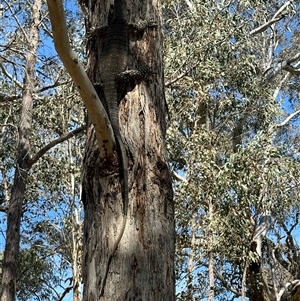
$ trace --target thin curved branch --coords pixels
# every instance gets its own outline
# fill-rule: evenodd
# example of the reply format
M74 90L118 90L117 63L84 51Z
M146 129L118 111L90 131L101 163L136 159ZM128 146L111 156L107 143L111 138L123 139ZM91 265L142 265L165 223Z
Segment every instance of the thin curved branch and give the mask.
M23 88L23 84L16 79L9 73L1 62L0 63L0 69L3 71L4 75L5 75L16 84L19 88Z
M283 18L284 17L280 17L278 18L269 20L269 21L255 29L250 32L250 35L255 35L260 33L264 31L273 24L279 21L279 20Z
M28 168L31 168L33 164L35 164L45 153L58 144L80 133L86 129L86 125L84 125L72 131L67 133L52 141L41 149L29 160L28 164Z
M220 271L215 268L214 267L214 272L216 276L216 278L218 278L223 285L224 287L237 296L241 296L242 293L239 291L235 289L230 285L228 283L225 278L224 278L220 272Z
M289 74L295 75L296 76L300 75L300 70L299 68L300 64L299 60L296 64L292 65L291 64L300 58L300 52L293 57L293 58L285 60L277 64L270 73L266 76L266 80L264 81L268 82L273 78L281 71L283 70L289 72ZM264 72L267 73L269 72Z
M58 301L62 301L67 294L73 289L73 285L69 285L71 286L68 286L57 300Z
M201 60L197 60L194 64L184 71L180 73L177 77L174 78L169 80L170 81L165 82L165 87L168 87L182 78L188 74L195 68L201 63ZM190 58L194 58L192 57L195 56L196 52L199 53L200 51L204 51L205 48L213 43L212 40L204 45L198 48L191 54L188 57L181 65L178 69L178 70L182 70L187 63ZM225 41L229 36L228 36L213 44L216 46ZM175 73L178 71L174 72Z
M286 271L290 272L289 269L289 264L282 256L281 252L278 247L275 246L274 251L274 255L277 261Z
M91 82L78 58L70 45L66 25L65 15L63 5L61 0L47 0L55 47L66 69L75 83L83 100L88 112L94 126L97 139L100 150L100 156L104 156L113 154L114 136L110 122L106 112Z
M282 122L277 125L277 127L281 127L285 125L294 117L300 113L300 110L297 110L297 111L291 114Z
M298 53L293 57L291 59L287 60L287 63L290 64L294 62L299 60L300 58L300 52Z
M25 31L24 28L19 21L19 19L17 17L18 14L14 11L13 11L11 6L9 2L5 0L4 1L5 3L9 9L13 17L18 25L18 27L22 32L25 38L28 43L30 42L28 36Z
M268 21L262 25L255 29L250 32L250 35L255 35L260 33L264 31L272 25L280 20L284 17L285 17L285 14L284 14L281 16L279 16L284 9L291 3L291 1L287 1L286 3L282 5L274 15L271 20Z
M45 86L41 88L37 91L34 92L39 93L40 93L50 89L54 89L53 88L67 84L71 81L70 80L62 82L59 82L59 78L57 78L54 82L53 84L46 86Z
M291 65L287 64L286 64L282 67L282 71L283 70L287 71L294 75L298 75L296 76L300 75L300 69L297 68Z
M191 71L192 70L200 64L200 60L197 60L196 63L191 66L183 72L181 73L176 77L170 80L165 83L165 87L168 87L174 83L178 81L182 78L189 74ZM186 60L181 66L182 70L183 69L183 65L188 61Z
M262 282L264 290L264 291L268 297L268 300L272 300L273 293L271 293L266 276L265 278L263 274L262 276Z
M173 176L177 181L187 183L187 180L179 175L179 174L174 171L172 171Z

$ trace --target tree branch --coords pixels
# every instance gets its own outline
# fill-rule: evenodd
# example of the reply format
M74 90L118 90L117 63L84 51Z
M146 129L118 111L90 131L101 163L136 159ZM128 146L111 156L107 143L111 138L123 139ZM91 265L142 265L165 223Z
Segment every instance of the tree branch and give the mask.
M34 92L39 93L40 93L50 89L52 89L58 86L61 86L69 83L71 81L69 80L63 82L59 82L59 76L54 82L53 84L46 86L45 86L41 88L37 91Z
M0 206L0 212L2 212L7 213L7 208L8 210L7 206Z
M273 18L277 18L280 13L290 4L291 4L292 1L290 0L288 1L284 4L283 4L281 8L279 8L277 12L274 14Z
M300 70L299 68L300 62L298 62L293 66L290 64L300 58L300 52L293 57L293 58L285 60L277 64L277 66L273 68L273 71L268 75L267 76L265 80L266 81L268 82L274 77L282 70L288 71L291 74L296 75L300 75ZM266 71L265 73L267 73Z
M292 58L288 60L287 61L288 64L290 64L298 60L299 60L300 56L300 52L298 53Z
M6 5L9 9L12 15L12 16L17 24L18 24L18 27L22 32L24 36L24 37L29 44L30 42L30 40L27 33L26 32L24 28L24 26L22 26L18 18L17 19L18 14L13 10L11 4L10 6L11 2L9 0L9 2L5 0L4 1Z
M293 65L286 64L282 67L282 71L283 70L287 71L294 75L300 75L300 69L297 68L292 66Z
M173 176L177 181L187 183L187 180L179 175L179 174L174 171L172 171Z
M273 24L280 20L282 17L274 19L272 19L270 20L264 24L255 29L250 32L250 35L255 35L260 33L264 31Z
M262 273L262 281L264 290L268 297L268 300L272 300L272 298L273 294L271 292L268 283L269 285L268 281L264 275ZM275 289L275 293L277 292Z
M0 68L7 77L16 84L19 88L23 88L23 84L20 82L9 73L1 62L0 63Z
M291 272L289 270L289 264L282 256L280 246L277 244L276 246L275 243L273 241L267 238L266 239L266 245L268 249L268 253L272 255L273 259L277 261L277 263L281 265L287 272Z
M200 64L200 61L198 60L197 59L196 63L191 66L187 69L181 73L176 77L170 80L165 83L165 87L168 87L182 78L188 74L192 70ZM183 66L186 62L180 66L183 70Z
M4 94L0 93L0 103L7 103L14 100L21 98L21 95L16 95L8 96Z
M61 0L47 0L55 47L66 69L75 83L86 107L95 129L96 134L100 150L100 156L105 156L113 153L114 137L110 122L106 112L96 92L83 67L75 53L71 48L68 37L64 12L63 5Z
M300 281L299 279L295 280L290 282L288 282L283 286L285 287L282 287L278 294L278 300L281 300L281 298L283 294L287 289L290 285L297 285Z
M274 255L279 264L287 271L290 272L289 267L289 263L283 258L280 249L279 251L279 247L275 246L274 253Z
M285 17L285 14L279 17L280 13L291 3L291 1L287 1L282 7L278 9L278 10L274 15L271 20L268 21L264 24L255 29L250 32L250 35L255 35L260 33L264 31L269 27L280 20L284 17Z
M294 117L300 113L300 109L295 112L291 114L282 122L277 125L277 127L281 127L285 125Z
M224 287L237 296L241 296L241 292L235 289L234 288L234 287L229 284L228 283L226 280L219 271L215 268L214 267L214 272L216 276L220 281L223 285Z
M58 144L78 134L84 130L86 129L86 125L84 125L68 133L67 133L52 141L41 149L30 159L28 163L28 167L31 168L33 164L34 164L49 150Z

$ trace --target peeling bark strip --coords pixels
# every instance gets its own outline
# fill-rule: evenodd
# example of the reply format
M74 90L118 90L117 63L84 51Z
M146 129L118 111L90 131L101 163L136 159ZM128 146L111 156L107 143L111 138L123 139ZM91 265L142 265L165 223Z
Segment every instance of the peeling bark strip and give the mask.
M32 6L32 23L29 37L25 37L28 41L28 51L26 57L26 63L24 85L24 90L22 98L22 109L19 127L18 155L13 186L10 199L7 217L7 223L6 242L3 262L2 287L1 301L15 301L16 292L17 264L18 260L20 237L20 225L22 213L22 207L27 179L28 173L28 167L27 163L29 159L30 142L29 139L31 129L33 100L32 99L32 94L34 87L34 75L36 59L36 54L39 38L39 31L41 4L41 0L36 0Z
M71 48L69 41L66 25L66 21L63 7L62 0L47 0L55 47L67 71L70 75L76 85L85 105L89 115L93 123L98 141L98 144L101 151L100 154L105 158L105 153L112 154L113 152L113 140L112 129L110 126L108 118L103 106L98 97L96 92L85 71L83 66L78 59L75 53Z
M116 119L120 125L120 132L127 148L129 193L130 203L128 210L128 221L121 241L110 263L104 293L101 297L101 284L105 275L105 269L120 232L123 219L122 192L118 154L106 154L106 160L97 146L93 129L88 129L87 142L84 164L82 198L85 210L83 276L84 288L83 301L96 300L162 300L171 301L175 300L174 269L174 221L173 198L170 173L168 169L165 142L165 103L163 89L162 50L161 30L157 30L150 30L138 39L131 39L128 45L127 70L139 69L139 62L146 62L155 73L148 79L138 85L124 97L124 93L118 91L120 103L116 113ZM91 28L105 28L112 19L114 0L99 1L87 0L82 4L87 6L87 32L91 32ZM104 54L105 37L89 38L88 48L89 58L88 73L92 82L101 83L102 75L111 71L112 65L100 66ZM152 18L156 21L160 19L160 2L142 0L138 2L132 0L126 1L125 13L127 23L135 23L139 21ZM103 101L107 92L98 93ZM118 53L114 53L117 59Z

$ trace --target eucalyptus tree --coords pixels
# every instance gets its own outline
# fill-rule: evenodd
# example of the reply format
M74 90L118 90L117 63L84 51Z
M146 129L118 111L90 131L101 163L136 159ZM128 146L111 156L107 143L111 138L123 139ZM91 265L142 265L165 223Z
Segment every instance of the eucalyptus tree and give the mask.
M298 226L299 196L299 150L297 122L299 111L298 90L299 82L299 39L297 32L299 9L297 1L186 1L165 1L163 29L165 37L165 70L169 117L167 142L174 179L177 230L176 271L179 300L209 299L230 300L241 296L253 300L284 300L298 297L299 253L294 234ZM1 89L1 173L0 209L3 215L16 204L23 217L22 233L25 262L37 257L47 256L54 250L52 259L61 257L60 273L68 278L68 268L72 266L74 279L60 294L49 288L41 288L40 283L31 283L38 290L37 297L61 300L69 290L74 289L74 300L78 300L79 290L81 246L80 236L81 228L80 214L75 210L73 217L67 214L79 205L81 170L81 154L84 137L58 146L64 140L81 130L84 122L82 108L75 88L49 45L52 35L46 12L48 8L41 4L41 19L38 25L39 45L25 56L24 45L35 46L27 35L33 23L28 19L32 2L2 2L3 28L16 28L7 34L1 45L0 69ZM172 266L173 251L172 218L172 194L167 170L164 143L164 103L161 58L161 39L158 31L154 44L152 33L137 42L130 42L130 49L139 51L141 57L157 63L150 81L141 84L121 102L121 124L128 148L131 191L130 221L109 271L106 299L114 299L119 266L122 266L122 288L116 293L122 295L126 287L143 287L141 291L153 300L151 292L160 292L149 285L160 281L161 271L170 271L161 283L164 289L169 285L169 300L173 299ZM115 173L111 175L111 166L107 166L105 152L99 152L95 141L108 141L109 153L113 154L113 139L106 115L89 80L79 72L72 73L75 63L70 70L84 100L95 129L96 137L90 124L84 168L85 238L85 299L90 293L97 295L92 264L100 260L104 265L109 247L114 242L121 216L121 193L117 193L118 205L111 203L114 187L119 187L117 162L114 166ZM112 1L94 2L99 9L95 11L92 1L83 1L82 6L87 18L87 31L92 26L106 25ZM23 108L23 115L33 119L26 140L30 144L29 161L24 161L19 148L19 164L15 162L13 153L17 152L18 136L26 129L21 126L18 133L18 120ZM67 15L71 25L68 29L73 50L82 58L83 37L81 21L82 17L72 19L73 8ZM61 279L49 274L48 267L58 261L38 260L36 272L48 277L48 284L61 285ZM90 45L88 61L90 79L98 79L97 58L100 50ZM10 190L13 183L12 174L20 172L25 173L19 180L27 185L16 203ZM25 95L25 67L30 78L29 100L34 105L31 112L19 103ZM143 1L137 5L129 2L130 20L139 20L139 5L145 9ZM135 286L131 285L125 265L128 260L128 271L135 268ZM104 277L98 264L95 273L99 282ZM15 240L13 262L15 266L19 242ZM16 273L6 279L15 286ZM158 5L155 1L149 6L151 11ZM27 163L27 169L14 168L23 164ZM30 298L20 291L19 298ZM158 257L159 246L164 256ZM139 115L139 124L133 121ZM93 245L99 247L94 254ZM19 266L24 271L22 262L22 257ZM155 15L159 20L159 8ZM156 275L155 281L148 277ZM154 263L151 270L149 262Z
M285 269L277 260L284 257L272 258L274 250L283 250L282 241L276 239L272 233L287 233L296 227L278 230L279 221L282 226L289 221L291 210L298 207L298 184L299 172L297 132L295 122L299 113L297 109L298 97L293 88L298 80L298 50L297 45L298 3L290 1L183 1L168 1L164 11L166 40L165 44L166 80L170 117L168 133L168 145L174 174L177 218L177 262L178 298L184 300L202 298L226 300L240 296L256 300L279 300L287 287L292 288L297 283L295 274L285 279L275 275L286 275ZM272 263L276 269L271 274L266 268ZM266 253L266 240L270 241L269 248Z
M29 2L23 1L13 2L1 1L1 28L2 32L0 65L1 89L0 99L1 111L1 164L1 214L8 223L5 239L5 251L2 267L2 300L15 300L17 282L17 294L21 301L30 298L54 299L61 300L61 296L56 290L58 286L68 286L55 274L59 270L67 271L72 265L71 253L65 256L60 267L54 269L54 264L57 254L62 253L61 246L67 242L56 241L57 249L51 247L40 233L52 230L41 227L45 222L54 224L58 203L64 209L64 221L70 220L70 210L75 209L73 204L67 212L67 201L62 206L63 194L67 199L66 186L70 191L74 185L68 185L72 174L76 175L76 189L72 194L76 193L78 199L81 162L78 152L69 155L73 163L64 154L62 150L66 146L58 146L58 144L77 135L84 130L83 109L71 81L61 66L56 54L49 46L49 23L45 6L41 1ZM70 151L82 146L84 142L80 142L76 147L69 147ZM75 33L72 42L79 36ZM68 237L69 244L73 237ZM81 45L76 42L78 50ZM20 236L22 237L20 253Z
M82 199L84 206L84 240L83 279L84 287L83 300L106 300L129 299L158 300L174 300L174 277L173 268L174 248L173 197L170 177L167 162L165 143L165 109L162 58L162 43L160 27L160 1L82 1L82 5L87 15L86 25L88 45L88 78L83 66L69 44L63 13L63 7L61 1L48 0L49 10L56 49L79 90L88 112L89 124L83 170L83 186ZM115 65L113 59L100 67L102 56L109 55L104 52L107 43L120 39L122 44L115 46L114 53L120 62L120 57L127 60L129 69L137 69L145 63L152 71L145 80L137 85L121 80L120 90L109 92L121 98L109 101L120 101L119 115L115 111L116 118L112 118L111 123L120 121L121 132L126 146L129 165L128 172L129 203L128 216L123 217L122 212L126 212L128 208L122 209L122 189L118 156L114 144L114 137L107 115L99 98L104 102L104 97L109 97L101 92L100 74L111 74ZM157 26L143 35L135 31L127 36L123 31L133 28L130 24L144 19L153 19ZM120 241L118 238L124 218L129 219ZM110 20L115 20L116 35L112 34L110 29L105 31L111 25ZM131 71L124 70L120 77L128 75ZM139 80L140 74L136 73L135 80ZM123 51L128 45L128 54ZM106 31L108 39L104 40ZM127 41L128 36L134 38ZM94 85L100 89L95 91ZM116 23L120 26L119 33ZM99 69L106 66L105 70Z

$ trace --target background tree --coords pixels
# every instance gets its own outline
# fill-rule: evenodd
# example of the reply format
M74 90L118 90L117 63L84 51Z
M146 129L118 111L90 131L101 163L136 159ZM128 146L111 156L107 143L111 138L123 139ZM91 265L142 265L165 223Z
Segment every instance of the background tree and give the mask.
M265 241L268 236L274 244L274 226L282 217L282 212L290 212L298 204L298 162L296 134L295 122L298 112L297 107L290 106L291 97L284 90L298 79L291 75L297 74L297 45L292 42L297 39L293 28L298 21L296 4L289 1L267 3L263 2L213 1L192 1L180 2L172 1L165 7L166 29L166 61L167 93L171 119L168 134L168 145L171 156L171 163L177 183L175 187L178 238L177 242L178 298L185 300L204 298L225 300L246 295L252 300L278 300L279 296L291 282L282 276L280 286L276 275L285 275L285 270L271 259L275 249L269 247L268 257L277 269L272 278L264 265L267 261ZM252 241L256 243L257 248L251 252ZM262 266L255 272L250 269L255 266ZM292 215L286 214L284 220L288 221ZM287 61L292 65L290 69L286 66ZM292 98L295 105L297 98ZM288 28L291 34L286 34Z
M177 300L231 300L239 298L254 300L295 300L299 293L298 213L299 209L299 136L298 125L299 103L299 39L297 31L299 11L298 1L206 1L164 1L162 27L165 38L165 69L168 106L168 122L167 143L174 182L177 235L176 258ZM62 300L67 298L73 289L73 299L77 301L80 294L78 261L81 257L81 219L79 199L84 136L71 137L73 131L84 124L82 105L75 86L80 82L82 97L92 100L97 97L91 84L85 89L88 78L82 78L74 85L64 70L52 46L52 34L47 13L49 8L42 4L38 47L35 53L32 121L29 156L33 164L28 171L27 187L22 202L21 246L17 280L17 295L20 300ZM130 49L153 67L154 74L125 97L120 106L121 118L128 148L132 201L130 224L127 228L129 238L140 238L137 250L150 246L145 236L158 228L151 222L156 220L156 206L152 212L153 194L144 195L151 189L162 187L157 173L162 165L158 164L154 167L157 149L152 147L162 145L152 136L154 116L158 116L161 132L165 130L162 120L164 105L157 100L163 96L153 98L154 108L150 103L155 85L159 95L163 86L152 50L160 48L160 38L151 39L158 32L150 30L139 40L132 39ZM2 234L5 229L3 225L10 202L16 163L18 128L22 106L21 102L24 84L28 35L32 24L31 9L33 2L0 0L1 19L0 66L0 121L1 127L0 160L0 202ZM114 242L119 228L111 226L121 219L121 201L117 162L114 173L110 176L113 181L106 186L106 177L101 177L101 188L119 187L117 201L98 204L103 213L110 215L94 220L104 222L110 230L110 242ZM83 18L73 2L68 1L65 8L71 47L86 65L84 50L85 44ZM96 132L109 141L111 152L114 146L111 132L99 102L92 110L91 119L97 120ZM115 256L108 280L112 286L119 272L117 263L127 261L131 245L126 237ZM101 19L95 11L95 16L82 5L90 21L87 26L106 26L111 2L105 0L101 5ZM103 160L93 143L92 130L89 134L89 151L86 158ZM129 21L139 21L142 17L129 2L130 12ZM97 56L91 50L88 64L97 66ZM90 68L91 79L96 79L99 69ZM98 187L99 177L92 174L91 183ZM85 172L86 179L94 168L100 167L96 164ZM92 198L105 193L96 189ZM144 13L152 18L152 7ZM107 246L103 244L100 251L106 254ZM157 254L150 247L147 254ZM132 274L131 265L127 275ZM140 265L134 265L139 272ZM145 147L140 149L143 140ZM137 276L142 282L145 278Z
M41 1L36 0L32 7L32 15L33 19L29 37L27 42L31 41L26 58L25 74L24 83L24 88L22 98L22 109L19 128L17 163L11 198L9 203L8 212L6 242L3 262L2 277L2 289L1 300L6 300L11 301L15 300L16 284L17 263L19 251L20 235L20 227L23 201L28 174L28 156L30 148L29 135L30 135L32 120L32 111L33 101L32 97L34 81L34 66L36 61L35 54L37 50L38 42L38 25L40 17Z
M15 252L11 252L11 239L8 234L6 238L8 253L14 266L18 266L18 271L14 268L10 278L4 280L10 283L17 282L18 290L17 295L20 300L61 300L66 292L70 291L69 283L73 282L69 267L72 263L71 253L62 253L67 250L61 248L66 241L56 241L56 247L49 244L49 233L58 226L69 231L71 227L70 222L68 227L63 226L78 206L78 202L82 147L82 140L77 138L77 143L69 142L69 147L57 145L66 140L83 131L83 110L70 80L61 67L54 52L47 44L49 29L49 23L45 16L45 6L41 5L36 16L31 12L37 6L22 1L11 3L3 1L1 5L2 10L1 29L6 32L1 41L0 75L1 79L1 92L0 96L1 106L1 170L1 212L4 220L7 210L13 210L19 220L22 216L22 225L20 229L20 224L12 224L13 215L8 215L12 228L20 230L22 238L20 258L17 264L17 253L20 241L14 240ZM15 162L15 158L20 112L32 123L32 128L20 128L31 147L26 153L27 159L25 169L19 169ZM26 187L20 192L21 185L13 187L13 173L17 177L20 171L27 174ZM25 107L20 101L27 82L28 100L29 106ZM2 289L3 298L14 298L14 286L10 286L9 291ZM32 39L28 35L31 27L36 40ZM72 198L73 205L67 203L68 198L66 191ZM4 276L10 266L4 265L2 270ZM13 194L20 193L17 201L13 201ZM74 29L72 42L79 36ZM71 162L65 154L65 150L69 150ZM73 173L74 180L72 186L69 180ZM18 211L14 211L13 206L17 202ZM28 44L31 51L25 56ZM24 69L27 60L29 69ZM66 278L71 277L71 281L65 282ZM69 246L72 238L68 235ZM20 181L25 181L26 177L21 177ZM26 158L20 154L21 161ZM81 239L79 235L73 242ZM79 251L73 248L73 254ZM42 227L46 224L53 227ZM72 20L71 13L68 20ZM23 77L27 77L23 84ZM21 23L27 20L26 24Z

